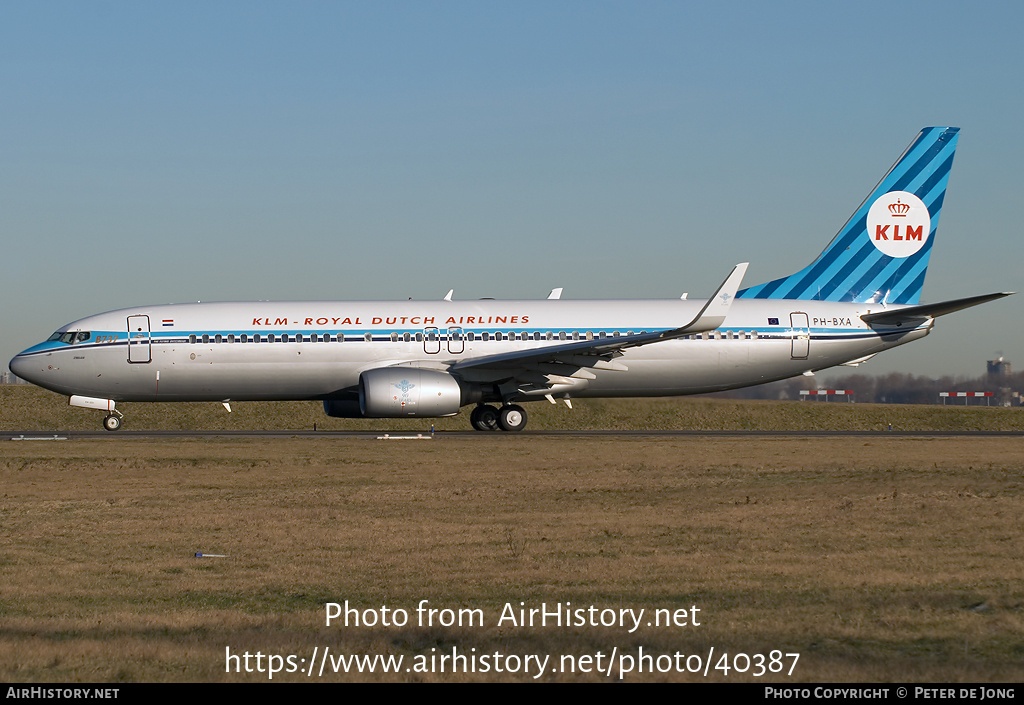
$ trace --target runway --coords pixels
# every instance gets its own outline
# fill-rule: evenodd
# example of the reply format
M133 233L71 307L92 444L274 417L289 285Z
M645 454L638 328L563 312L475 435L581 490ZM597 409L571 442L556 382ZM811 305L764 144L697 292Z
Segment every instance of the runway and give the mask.
M144 430L109 432L101 430L95 431L0 431L0 440L10 441L85 440L212 438L291 438L330 439L357 438L377 440L436 439L519 439L660 438L710 437L719 438L878 438L940 438L1023 437L1024 431L904 431L900 430L886 431L839 430L823 431L693 430L547 430L527 431L515 434L468 431L389 431L385 430L333 431L297 430Z
M1019 481L1020 433L696 430L665 422L645 431L534 431L517 434L441 430L423 444L407 441L430 424L366 423L381 430L213 430L197 420L187 430L147 431L141 420L133 430L39 431L40 427L75 429L71 423L10 423L0 445L0 481L4 486L5 563L0 590L19 611L5 641L13 663L28 663L38 679L60 677L116 680L126 667L137 680L157 681L172 671L177 678L213 679L226 645L271 653L282 644L307 655L328 641L337 652L366 653L378 643L421 644L425 632L417 626L324 629L324 603L350 601L360 609L415 609L425 598L433 608L480 609L488 620L466 627L429 627L429 643L461 643L466 650L569 653L577 639L606 654L642 640L645 649L694 653L710 644L753 655L775 647L801 653L801 678L835 680L838 667L851 679L886 681L909 671L926 678L1023 679L1015 621L1023 569L1014 551L1024 499ZM695 631L646 625L636 635L602 627L579 630L514 628L496 622L505 604L522 602L666 609L697 605L710 619ZM931 658L930 653L961 654L967 637L973 652L965 662ZM127 667L109 654L160 654ZM922 634L934 648L921 657Z

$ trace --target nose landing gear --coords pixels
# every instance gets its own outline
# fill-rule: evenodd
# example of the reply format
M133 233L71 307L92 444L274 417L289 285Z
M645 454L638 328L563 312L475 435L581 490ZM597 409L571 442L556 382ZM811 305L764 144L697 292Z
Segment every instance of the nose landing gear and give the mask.
M103 426L105 430L113 432L119 430L122 424L123 416L120 412L115 409L115 400L76 395L72 395L69 399L69 405L76 407L102 410L108 412L103 421Z

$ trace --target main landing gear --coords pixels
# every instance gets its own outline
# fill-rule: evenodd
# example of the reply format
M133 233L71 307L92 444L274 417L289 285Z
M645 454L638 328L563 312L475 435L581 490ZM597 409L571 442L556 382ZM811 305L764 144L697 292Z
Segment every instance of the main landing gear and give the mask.
M517 405L506 405L498 409L485 404L480 404L471 412L471 424L478 431L489 431L500 430L508 432L519 432L526 426L527 418L525 410Z

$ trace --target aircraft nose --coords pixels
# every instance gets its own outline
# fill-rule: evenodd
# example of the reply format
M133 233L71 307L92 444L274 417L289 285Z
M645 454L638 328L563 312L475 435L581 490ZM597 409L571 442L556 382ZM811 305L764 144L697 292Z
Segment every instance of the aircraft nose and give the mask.
M9 368L14 375L21 379L31 382L35 382L33 371L34 365L27 356L23 354L19 354L12 359L9 364Z

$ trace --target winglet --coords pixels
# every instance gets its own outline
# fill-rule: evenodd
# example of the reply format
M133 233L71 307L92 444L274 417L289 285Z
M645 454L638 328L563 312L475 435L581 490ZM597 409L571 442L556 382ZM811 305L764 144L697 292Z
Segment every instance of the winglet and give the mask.
M559 361L579 367L580 355L587 355L591 361L595 362L605 355L612 355L621 350L683 337L687 335L716 329L724 322L749 264L742 263L735 266L730 274L690 322L679 328L658 332L645 332L614 338L576 341L557 345L532 348L456 361L447 368L449 372L473 368L484 368L507 369L545 361Z
M731 307L749 264L745 262L737 264L725 280L707 301L702 309L692 321L684 326L664 333L663 338L671 338L693 333L714 330L723 324Z

